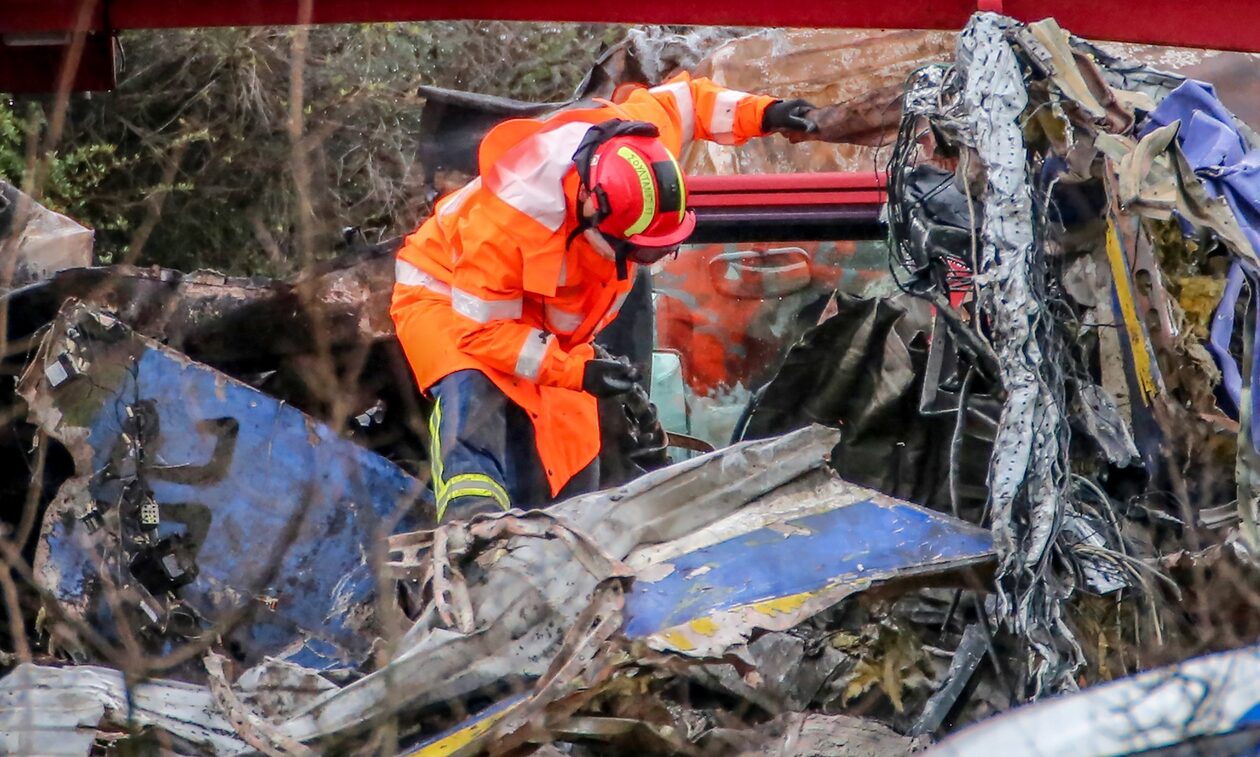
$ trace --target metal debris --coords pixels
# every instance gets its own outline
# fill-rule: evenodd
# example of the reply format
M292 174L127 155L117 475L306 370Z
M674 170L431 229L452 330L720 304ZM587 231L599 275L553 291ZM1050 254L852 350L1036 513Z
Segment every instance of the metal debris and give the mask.
M116 640L129 624L158 652L205 634L222 635L249 665L267 656L282 656L316 670L362 663L372 643L374 578L365 557L382 534L411 522L413 504L426 498L423 488L398 468L276 400L132 332L114 318L74 304L57 320L19 386L35 422L70 449L77 469L46 512L33 570L40 584L65 612ZM74 655L92 657L80 639L58 638ZM117 591L130 618L121 622L110 608Z
M823 137L852 144L737 156L724 146L693 148L686 162L728 173L748 164L869 167L875 145L892 145L887 212L897 295L839 295L746 408L741 443L658 470L668 440L645 393L611 409L623 425L605 445L629 483L538 511L488 515L431 529L416 434L423 408L405 374L391 375L391 243L368 245L291 283L118 267L66 269L3 295L10 314L6 370L28 362L12 405L39 427L4 440L6 449L64 445L75 468L41 518L33 575L49 640L38 649L68 667L22 663L0 681L0 749L78 755L156 736L178 754L371 752L393 743L404 754L905 754L944 734L938 753L1113 754L1201 746L1237 753L1258 743L1252 648L1198 659L1000 715L951 737L949 731L1047 693L1063 692L1151 663L1120 648L1132 636L1161 651L1166 638L1196 636L1204 612L1244 625L1255 608L1215 606L1181 574L1256 570L1260 419L1255 314L1260 193L1252 179L1256 138L1203 86L1111 55L1046 21L1029 25L981 12L958 37L941 33L767 32L729 43L696 68L749 91L772 79L793 94L844 103L822 113ZM428 117L443 111L449 159L468 160L476 131L458 125L553 108L428 90ZM674 59L638 69L632 57L664 38L641 38L604 56L577 96L608 95L615 84L659 77ZM327 356L354 359L371 382L353 397L328 397L294 379ZM777 251L796 274L755 293L730 285L723 296L803 293L810 252L794 247ZM164 657L143 675L82 664L124 660L134 651ZM415 478L355 442L389 436Z
M229 721L220 713L211 692L203 686L168 680L127 681L122 672L107 668L83 665L63 669L25 663L0 680L0 746L6 754L87 757L100 731L115 730L121 738L133 727L155 727L172 737L187 750L215 754L232 754L247 750L249 745L238 737Z
M497 557L486 567L469 576L464 567L478 555L465 554L463 563L475 631L467 636L445 626L436 603L427 606L401 642L399 655L385 667L341 689L286 724L285 732L304 742L402 711L414 712L460 700L497 682L543 676L564 643L563 636L610 576L590 572L565 541L530 535L511 537L500 546L486 545L480 551ZM611 559L622 560L635 547L679 538L738 509L752 499L821 466L835 433L814 427L773 441L740 445L650 473L620 489L579 497L552 507L549 513L592 539ZM469 528L514 515L475 519Z
M0 180L0 262L0 292L49 278L59 271L92 265L94 232L65 216L50 210L4 180Z
M1187 754L1250 754L1260 743L1260 694L1254 685L1260 672L1260 650L1249 647L1190 660L1178 665L1150 671L1073 694L1021 708L972 727L950 737L927 753L933 757L984 754L1032 754L1041 756L1090 757L1140 753L1183 744Z
M671 556L658 546L651 561L637 563L637 578L626 598L627 636L644 638L649 647L696 657L720 658L735 651L757 630L781 631L792 628L852 594L883 583L948 574L988 562L993 556L991 537L984 531L939 513L910 505L820 473L793 484L793 499L777 496L762 505L765 521L758 523L753 512L741 512L736 523L720 522L687 537L687 552ZM788 509L788 513L776 512L771 506ZM755 572L747 571L749 565L762 566Z
M963 691L970 681L990 645L988 638L979 623L973 623L966 628L952 658L949 669L942 684L933 694L924 707L918 719L909 731L909 735L916 736L931 734L939 729L952 708L956 706Z
M1011 24L995 14L977 14L959 38L958 58L965 73L963 118L986 176L981 254L976 274L981 307L992 323L992 341L998 356L1007 397L995 439L989 478L993 530L1002 558L999 611L1020 635L1027 635L1041 657L1035 673L1037 691L1070 685L1070 675L1081 662L1081 652L1062 616L1061 600L1044 576L1047 554L1067 506L1068 443L1062 375L1047 342L1056 338L1044 322L1045 284L1038 285L1044 250L1034 243L1034 209L1020 118L1029 101L1019 63L1005 36Z

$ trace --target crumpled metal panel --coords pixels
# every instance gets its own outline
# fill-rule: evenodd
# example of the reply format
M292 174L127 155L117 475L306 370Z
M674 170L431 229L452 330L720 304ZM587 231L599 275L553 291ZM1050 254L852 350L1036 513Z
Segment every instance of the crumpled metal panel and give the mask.
M980 267L976 275L981 306L989 321L1007 395L995 440L989 478L993 531L1001 559L998 609L1020 635L1026 635L1041 657L1034 670L1037 691L1048 690L1054 682L1072 686L1068 672L1078 664L1082 655L1062 617L1060 603L1041 575L1047 554L1068 503L1066 492L1067 423L1062 405L1063 389L1046 380L1044 350L1038 335L1045 305L1032 286L1042 262L1033 233L1034 211L1020 119L1029 101L1020 63L1004 33L1013 22L993 13L978 13L959 37L958 61L966 76L962 95L966 120L987 174ZM1065 660L1061 646L1069 646Z
M120 671L94 666L55 668L24 663L0 681L0 753L15 755L39 755L43 757L85 757L90 753L100 724L121 727L158 727L181 742L215 754L233 754L249 750L247 743L239 738L226 718L218 712L213 696L206 687L172 680L151 680L129 683Z
M47 511L34 565L39 582L68 610L104 632L114 628L101 582L102 569L139 594L161 646L171 648L182 635L167 628L182 604L202 619L188 634L244 606L252 609L250 620L224 637L248 665L267 655L284 656L309 668L324 669L363 660L373 637L374 579L366 556L396 517L405 516L423 489L389 461L350 442L291 407L134 333L112 318L76 304L59 319L18 387L30 406L32 419L71 450L78 475L65 484ZM150 556L147 577L137 577L136 554Z
M932 332L930 308L925 301L904 295L887 298L858 298L838 293L831 304L836 314L809 331L788 352L776 376L758 394L744 429L744 439L768 436L815 421L838 425L845 431L832 455L831 466L847 481L904 499L944 508L951 506L950 471L952 465L962 511L979 510L985 497L992 422L1001 407L997 401L973 390L967 398L971 411L961 441L961 455L951 456L948 449L955 422L953 416L921 414L921 399L942 376L922 346ZM937 346L949 343L939 335L931 341Z
M14 186L0 178L0 261L0 291L47 278L64 269L91 265L95 232L65 216L48 209Z
M989 532L954 518L820 474L826 481L819 482L804 502L825 508L814 512L788 514L734 536L642 567L626 598L626 636L646 639L649 646L697 657L722 657L759 629L787 630L851 594L881 583L912 577L944 574L991 560L994 554Z
M635 569L635 580L627 594L621 635L632 641L642 640L653 649L712 659L747 656L743 645L755 631L791 629L854 592L882 583L914 578L916 582L990 564L994 555L990 533L962 521L844 482L825 470L816 470L775 488L717 519L665 541L645 543L626 556L626 563ZM457 726L424 741L411 755L464 754L526 700L517 695L482 711ZM783 673L766 669L767 677Z
M330 694L284 724L284 734L303 741L357 728L364 722L402 711L415 712L456 702L504 683L543 676L560 650L566 629L573 627L605 578L590 571L563 540L517 536L468 569L467 589L475 630L468 635L445 625L436 606L428 605L399 645L400 653L383 668ZM557 504L548 510L551 517L573 525L612 559L620 560L637 548L679 539L744 507L752 500L820 467L839 434L815 425L773 440L740 444L647 474L619 489L595 493Z
M1101 757L1145 753L1156 748L1185 745L1177 754L1253 754L1260 741L1260 690L1260 648L1250 647L1198 658L1010 711L961 731L927 752L928 757L1028 754L1043 757ZM1208 737L1248 731L1240 742L1201 740Z

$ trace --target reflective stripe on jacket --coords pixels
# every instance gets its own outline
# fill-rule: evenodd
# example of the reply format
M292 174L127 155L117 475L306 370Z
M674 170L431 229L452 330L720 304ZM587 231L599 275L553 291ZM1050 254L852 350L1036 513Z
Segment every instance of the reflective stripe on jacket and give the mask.
M593 357L591 339L614 318L635 277L617 281L614 264L579 235L566 249L566 239L577 224L575 201L578 182L571 157L592 124L615 118L647 121L658 126L662 143L677 156L694 137L734 145L761 134L763 110L776 98L741 93L683 74L662 85L633 91L622 104L560 111L544 119L513 119L498 125L483 139L478 156L481 176L436 203L434 215L407 238L399 253L392 313L407 357L422 390L454 371L466 368L480 369L533 418L538 449L554 494L599 452L599 435L595 399L580 391L585 363Z

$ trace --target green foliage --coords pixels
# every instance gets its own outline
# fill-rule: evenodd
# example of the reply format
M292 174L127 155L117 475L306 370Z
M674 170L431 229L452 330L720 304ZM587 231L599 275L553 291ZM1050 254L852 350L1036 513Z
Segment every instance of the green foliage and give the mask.
M113 144L85 141L43 154L37 165L40 176L40 201L52 209L66 214L87 210L94 192L111 173L124 168ZM5 95L0 95L0 178L21 187L26 174L29 145L45 133L44 110L33 102L24 107ZM95 216L91 219L97 227L104 228L120 223L120 217Z
M27 129L25 122L18 116L9 97L0 94L0 178L13 182L24 173L24 140Z
M415 155L422 102L415 87L429 84L539 101L566 99L605 44L621 37L622 29L612 26L478 22L314 26L306 30L301 92L301 135L296 147L291 136L291 81L296 30L287 28L175 30L125 33L121 39L126 65L115 93L72 96L63 138L41 173L40 201L96 229L98 258L191 269L209 267L237 274L286 274L303 265L303 238L316 258L332 254L342 226L357 225L384 235L409 232L427 212ZM0 101L0 174L17 184L25 172L27 133L44 133L50 100Z

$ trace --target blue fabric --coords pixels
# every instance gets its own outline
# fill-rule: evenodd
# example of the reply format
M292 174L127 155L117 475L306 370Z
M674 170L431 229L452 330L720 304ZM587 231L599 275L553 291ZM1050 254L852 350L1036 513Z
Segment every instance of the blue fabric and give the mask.
M1235 125L1234 118L1217 97L1211 85L1193 80L1187 80L1165 98L1149 116L1141 132L1143 136L1156 128L1180 121L1177 139L1189 163L1211 196L1223 196L1236 217L1253 250L1260 255L1260 150L1251 149Z
M543 506L551 502L550 491L536 448L532 423L525 411L515 404L482 373L476 370L461 370L448 375L429 389L430 393L440 405L439 440L443 479L449 481L462 474L484 474L497 482L507 491L512 508L529 509ZM598 488L598 465L597 460L573 478L556 499ZM461 518L460 504L477 505L468 498L453 499L443 519Z
M1236 305L1241 294L1245 279L1245 275L1240 263L1236 259L1231 265L1224 292L1214 313L1210 329L1210 337L1206 346L1222 372L1221 390L1225 396L1221 400L1221 407L1233 418L1239 418L1239 406L1241 395L1242 379L1240 369L1230 353L1230 345L1235 326Z
M1260 149L1251 149L1237 126L1232 115L1218 99L1211 85L1188 79L1164 99L1150 115L1141 132L1143 136L1154 129L1179 121L1177 140L1185 157L1209 195L1225 199L1254 253L1260 256ZM1215 316L1209 348L1225 376L1224 389L1232 403L1237 407L1241 394L1240 370L1227 350L1233 324L1233 306L1240 289L1237 272L1231 272L1231 285ZM1260 311L1257 315L1257 343L1248 383L1252 388L1251 429L1253 446L1260 453L1260 391L1255 391L1260 385ZM1260 291L1260 272L1245 264L1243 270L1250 282L1252 291Z

